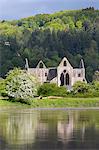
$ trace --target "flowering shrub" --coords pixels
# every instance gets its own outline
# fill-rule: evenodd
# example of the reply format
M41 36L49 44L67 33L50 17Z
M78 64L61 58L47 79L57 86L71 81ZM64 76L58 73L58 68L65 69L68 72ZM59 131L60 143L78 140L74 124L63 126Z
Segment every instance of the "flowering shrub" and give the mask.
M6 91L8 96L11 97L18 99L28 99L32 98L37 95L37 92L38 82L36 78L36 77L29 75L27 72L16 68L16 69L10 71L7 76L6 79Z

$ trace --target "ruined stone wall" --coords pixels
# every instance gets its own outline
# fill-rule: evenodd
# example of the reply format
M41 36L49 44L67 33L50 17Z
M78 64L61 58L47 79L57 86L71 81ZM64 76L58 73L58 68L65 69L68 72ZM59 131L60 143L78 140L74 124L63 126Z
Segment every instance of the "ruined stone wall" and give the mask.
M57 77L53 78L50 82L50 83L54 83L57 84Z
M37 77L40 83L43 84L45 82L55 83L59 86L61 85L61 81L60 78L62 73L63 73L65 81L66 81L67 78L66 77L67 73L69 77L69 84L64 84L67 85L68 89L69 89L73 86L75 82L79 81L83 81L81 82L85 81L86 83L85 75L85 71L84 67L80 68L78 68L74 69L69 62L65 56L57 68L46 68L46 67L42 61L39 62L36 68L28 68L28 73L32 74ZM40 68L40 66L41 64L43 68ZM57 71L52 71L55 69Z
M42 84L47 81L47 77L49 69L45 68L29 68L28 71L31 75L32 74L37 77L40 83Z
M85 69L81 68L83 69L75 69L73 70L72 83L71 85L73 86L75 82L80 81L85 81Z

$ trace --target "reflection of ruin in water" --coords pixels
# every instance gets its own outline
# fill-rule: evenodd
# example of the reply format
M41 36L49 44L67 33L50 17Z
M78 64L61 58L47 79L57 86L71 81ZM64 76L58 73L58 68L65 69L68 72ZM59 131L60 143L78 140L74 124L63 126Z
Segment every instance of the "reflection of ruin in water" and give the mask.
M86 137L88 138L94 138L98 136L99 127L96 122L95 117L94 113L87 113L83 111L32 111L32 110L25 113L25 111L23 112L17 113L1 113L0 116L0 138L0 148L8 143L8 145L18 147L23 147L24 150L27 150L26 145L31 146L31 149L28 150L32 150L33 148L39 150L44 149L44 150L49 147L50 149L54 147L59 148L63 146L63 150L65 150L66 147L70 146L72 141L75 142L78 140L81 142L83 142L88 145L89 144L87 140L85 142L86 135L90 137ZM91 135L89 134L93 132L94 132L93 137L90 136ZM75 141L73 141L73 138L75 138ZM10 148L6 150L10 150L12 150ZM5 149L2 148L2 150L5 150ZM87 134L85 133L88 132Z
M62 142L68 142L72 136L74 124L73 120L73 116L72 113L69 112L68 116L68 120L65 120L65 122L63 121L58 121L57 128L58 133L58 137L60 138Z
M17 113L9 114L11 113L6 113L6 117L5 118L5 114L0 115L0 134L3 134L0 136L3 136L7 141L7 143L12 144L16 144L20 145L21 144L30 143L34 141L35 139L36 130L38 122L37 117L40 115L36 113L38 112L33 113L35 114L29 113ZM4 118L4 119L2 122L1 119Z

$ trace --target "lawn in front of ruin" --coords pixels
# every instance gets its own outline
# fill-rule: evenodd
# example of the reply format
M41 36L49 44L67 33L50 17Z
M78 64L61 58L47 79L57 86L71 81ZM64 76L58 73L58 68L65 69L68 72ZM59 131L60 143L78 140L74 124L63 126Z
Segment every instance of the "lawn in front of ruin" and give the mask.
M92 107L99 107L99 97L95 98L60 98L62 97L58 98L48 98L46 97L42 99L37 99L37 98L30 100L28 101L30 101L29 104L26 104L19 102L12 101L4 99L5 100L0 99L0 104L1 108L3 106L7 107L6 106L16 107L15 106L19 107L18 106L34 108L68 108L72 107L76 108L77 106L77 108Z

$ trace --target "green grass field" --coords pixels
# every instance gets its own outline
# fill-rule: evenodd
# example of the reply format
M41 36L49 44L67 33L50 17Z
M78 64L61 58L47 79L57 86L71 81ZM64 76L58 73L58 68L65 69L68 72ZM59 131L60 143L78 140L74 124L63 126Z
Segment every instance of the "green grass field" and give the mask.
M48 99L36 100L32 100L32 104L31 102L32 107L36 107L34 108L38 107L51 108L55 107L56 108L61 107L59 108L63 107L61 108L65 107L63 108L70 107L99 107L99 98L61 98L57 99Z
M33 108L39 108L37 107L42 108L61 108L76 107L99 107L99 98L58 98L54 99L56 98L52 99L45 98L43 99L35 99L31 100L31 104L30 102L31 105L23 104L19 102L12 102L5 100L0 100L0 106L23 106Z
M23 104L19 102L13 102L9 100L8 102L8 100L4 100L0 99L0 107L5 106L5 107L8 106L27 106L28 108L28 105L27 104Z

